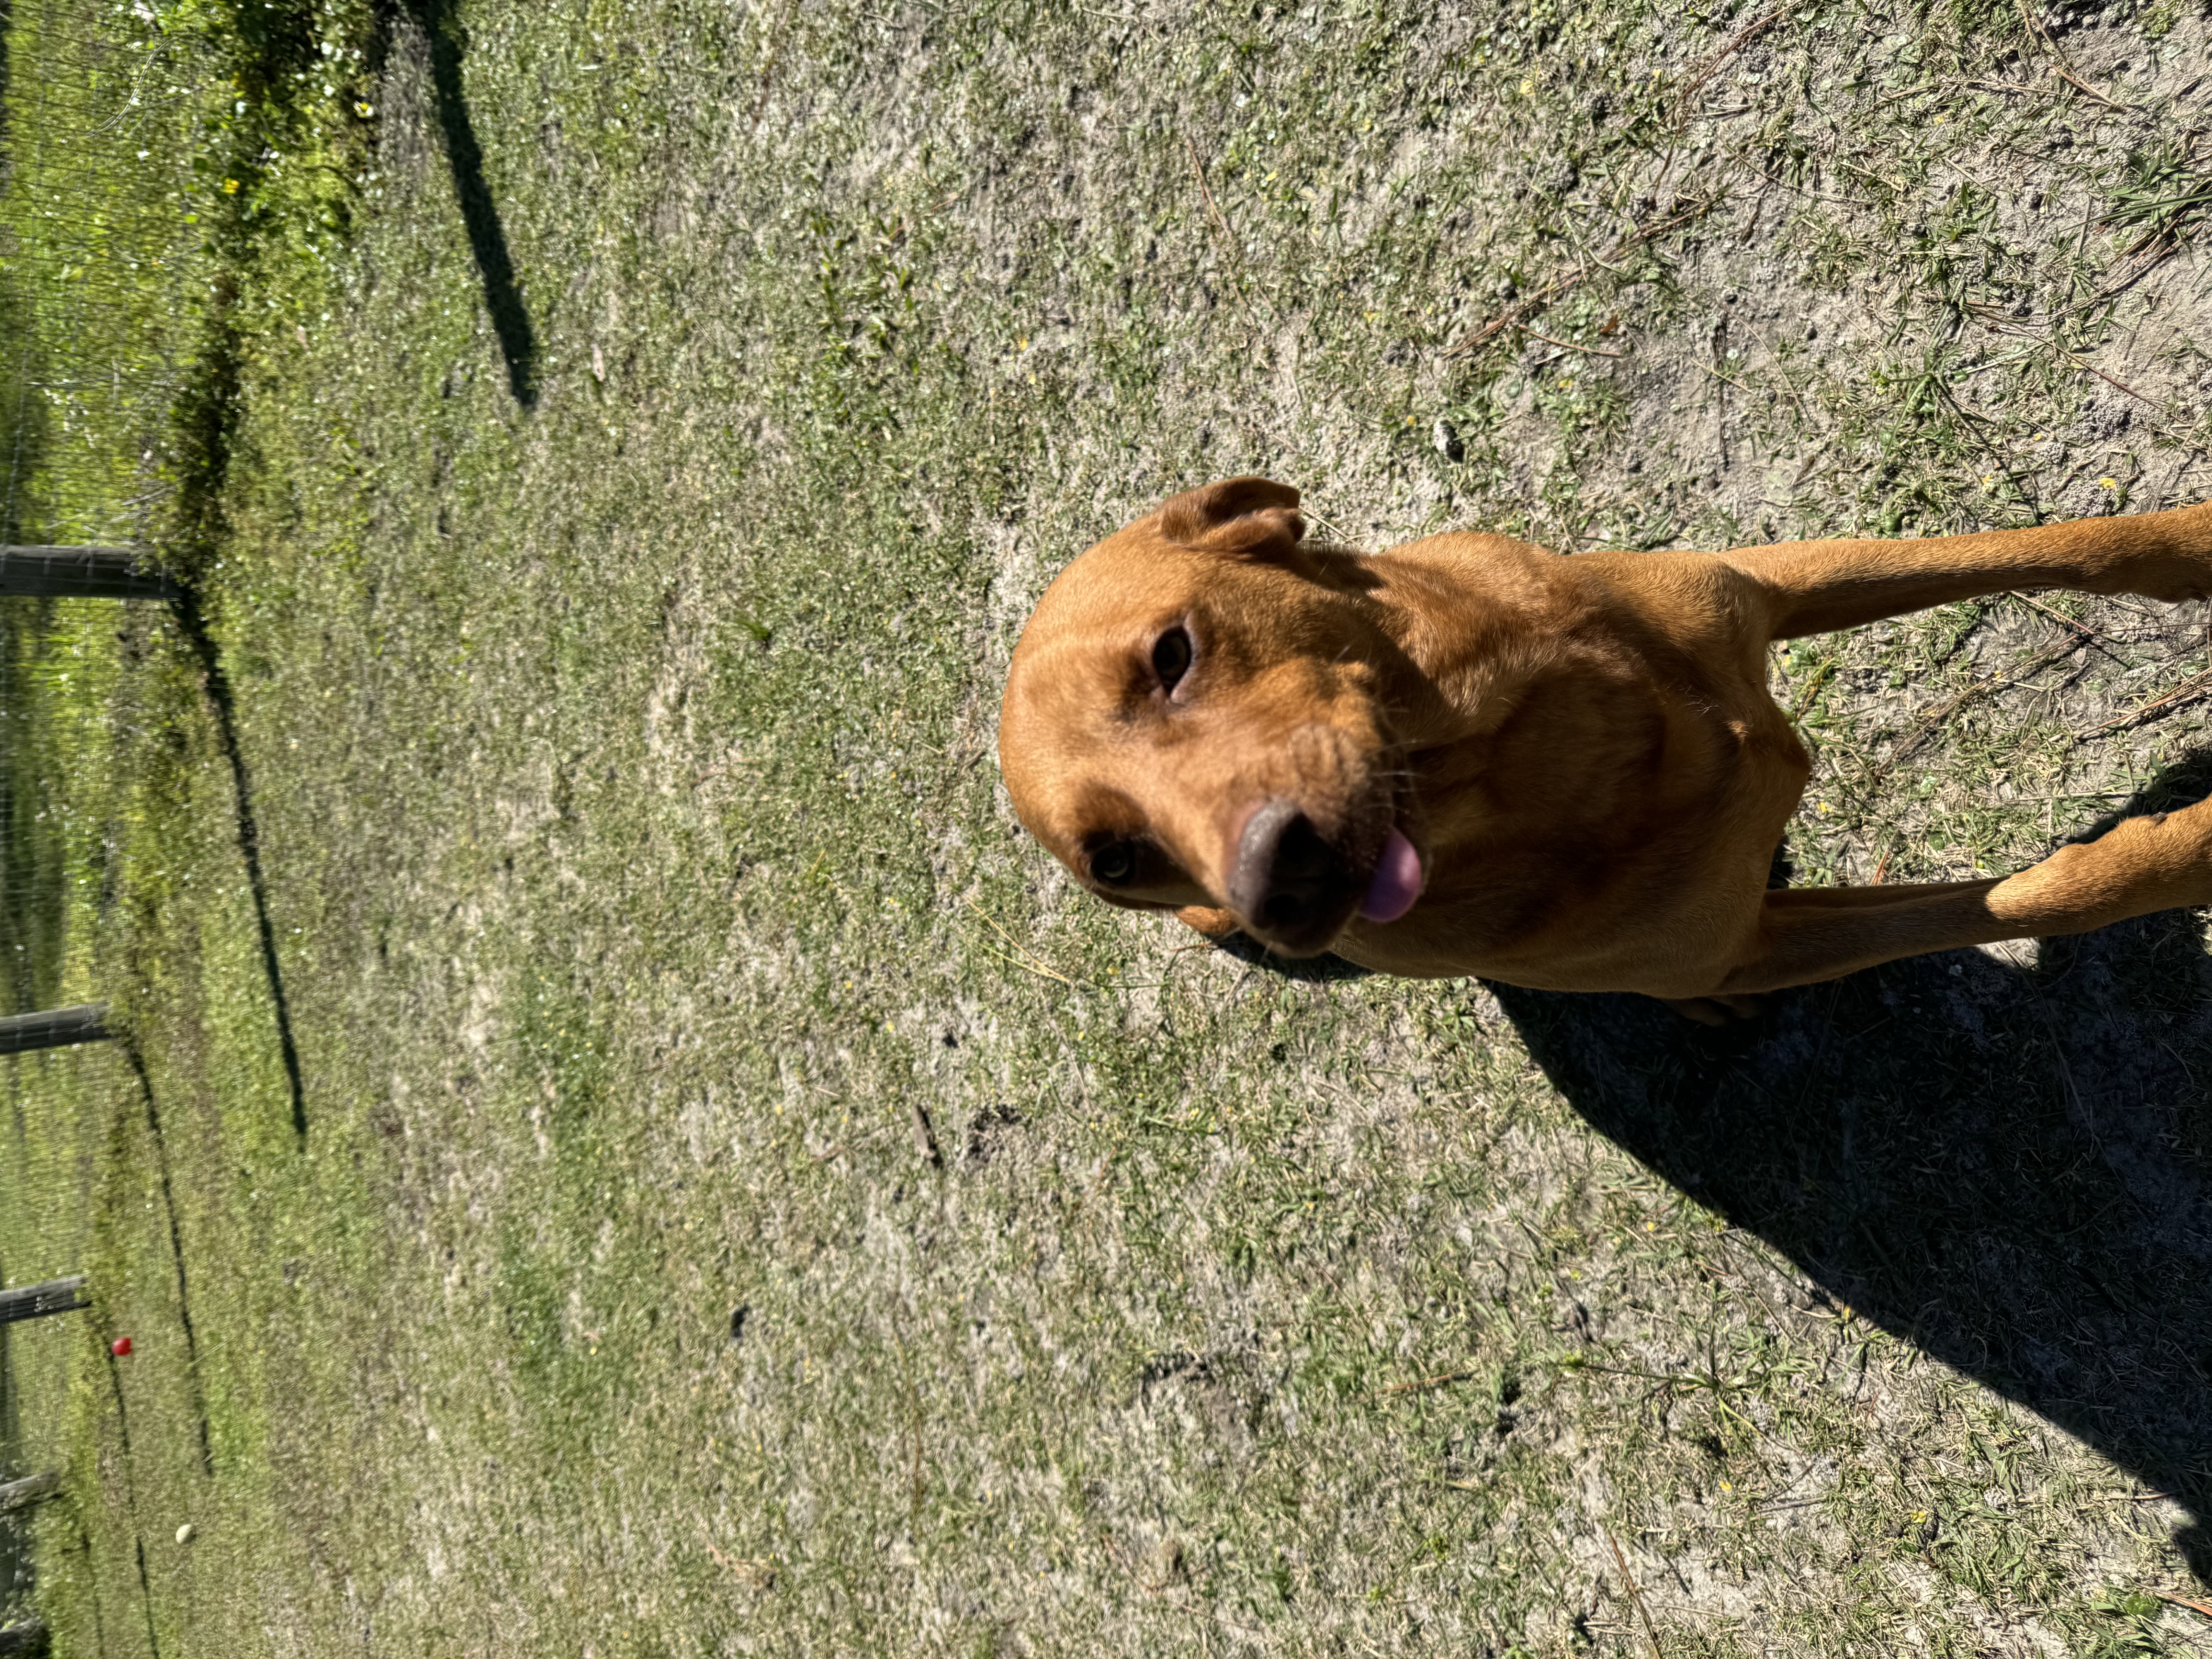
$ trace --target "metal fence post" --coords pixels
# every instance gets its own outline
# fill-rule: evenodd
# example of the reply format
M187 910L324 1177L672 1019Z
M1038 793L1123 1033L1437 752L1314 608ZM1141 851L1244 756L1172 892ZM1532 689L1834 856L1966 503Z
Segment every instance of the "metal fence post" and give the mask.
M181 590L137 550L114 547L0 545L0 595L65 598L175 599Z
M91 1304L82 1293L87 1276L80 1274L6 1291L0 1291L0 1325L84 1309Z
M60 1481L58 1471L50 1471L0 1484L0 1514L27 1507L55 1496L59 1490Z
M0 1018L0 1055L106 1040L113 1035L106 1024L106 1004L86 1004Z

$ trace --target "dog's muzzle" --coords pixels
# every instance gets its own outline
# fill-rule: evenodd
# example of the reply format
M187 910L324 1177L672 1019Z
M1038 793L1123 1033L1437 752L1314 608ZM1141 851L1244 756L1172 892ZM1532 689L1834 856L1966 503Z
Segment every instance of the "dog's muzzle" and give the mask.
M1314 823L1296 802L1279 799L1264 802L1249 818L1239 839L1226 897L1245 927L1270 947L1290 955L1312 955L1326 949L1357 910L1368 878Z

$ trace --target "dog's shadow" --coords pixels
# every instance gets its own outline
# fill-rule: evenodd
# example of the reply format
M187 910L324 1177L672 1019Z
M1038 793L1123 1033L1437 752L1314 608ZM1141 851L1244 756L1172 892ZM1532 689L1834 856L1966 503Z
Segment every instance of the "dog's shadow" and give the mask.
M2212 962L2188 913L2172 912L2001 954L1972 949L1911 959L1772 997L1759 1019L1719 1031L1695 1024L1649 998L1491 988L1553 1085L1588 1121L1665 1177L1779 1249L1832 1298L2066 1430L2179 1501L2191 1518L2175 1540L2197 1577L2212 1584ZM2171 768L2083 840L2130 816L2179 807L2212 793L2212 750ZM1290 963L1239 935L1221 943L1239 958L1307 981L1358 977L1365 971L1334 957Z
M2212 1577L2212 964L2191 915L2172 911L2002 957L1974 949L1907 960L1777 996L1759 1022L1719 1032L1690 1024L1650 999L1492 989L1551 1081L1591 1124L1674 1182L1781 1250L1832 1297L2079 1437L2179 1501L2192 1518L2175 1540L2200 1580ZM2170 769L2106 823L2203 799L2212 778L2212 752Z
M1211 940L1214 949L1250 966L1261 968L1282 978L1299 982L1322 983L1369 977L1370 970L1329 953L1304 959L1279 956L1240 930Z

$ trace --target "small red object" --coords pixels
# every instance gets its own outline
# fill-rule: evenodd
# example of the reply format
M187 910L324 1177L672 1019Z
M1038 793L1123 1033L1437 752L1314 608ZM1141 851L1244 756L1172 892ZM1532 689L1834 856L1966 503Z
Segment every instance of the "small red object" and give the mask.
M132 1352L133 1346L132 1340L127 1336L116 1338L111 1344L111 1353L118 1358L129 1356Z

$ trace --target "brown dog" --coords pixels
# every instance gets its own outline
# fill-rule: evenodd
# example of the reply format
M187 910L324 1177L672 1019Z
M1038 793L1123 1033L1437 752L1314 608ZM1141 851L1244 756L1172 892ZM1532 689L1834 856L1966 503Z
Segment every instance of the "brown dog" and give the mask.
M2212 507L1912 542L1825 540L1734 551L1557 555L1496 535L1443 534L1370 556L1304 542L1295 489L1245 477L1179 495L1073 561L1042 597L1013 656L999 738L1005 780L1023 823L1091 890L1117 906L1174 911L1208 934L1239 928L1286 957L1333 951L1377 971L1421 976L1476 975L1533 988L1645 991L1709 1018L1738 997L1965 944L2081 932L2160 908L2212 903L2212 803L2135 820L2002 880L1769 891L1769 864L1809 774L1808 756L1766 689L1768 644L1983 594L2057 587L2183 601L2212 593Z

